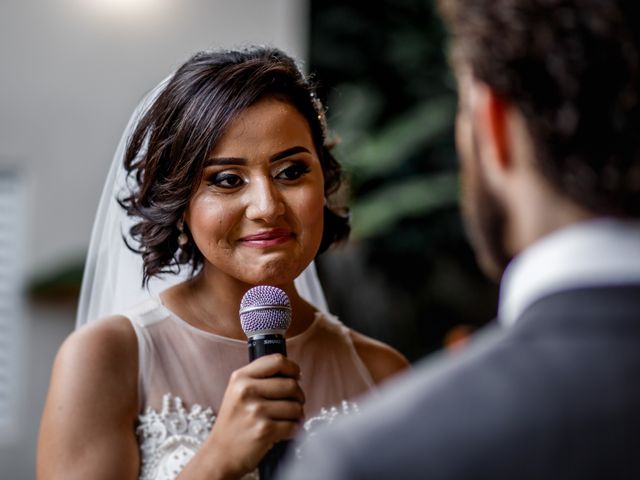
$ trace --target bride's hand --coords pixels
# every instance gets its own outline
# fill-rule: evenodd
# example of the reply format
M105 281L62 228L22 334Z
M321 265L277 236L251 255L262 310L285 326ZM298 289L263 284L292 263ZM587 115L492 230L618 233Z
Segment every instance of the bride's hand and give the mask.
M260 358L233 372L223 398L218 414L211 432L202 448L200 459L205 462L210 462L211 471L219 473L222 478L238 478L256 468L260 460L276 442L292 437L295 433L303 416L304 395L298 383L299 367L293 362L282 355L272 354Z

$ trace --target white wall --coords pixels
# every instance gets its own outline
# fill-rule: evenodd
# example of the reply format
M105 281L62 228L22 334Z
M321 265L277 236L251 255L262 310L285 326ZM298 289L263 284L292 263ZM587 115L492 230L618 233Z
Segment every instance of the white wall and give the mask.
M195 51L209 48L242 46L248 44L272 44L300 58L306 57L309 0L1 0L0 8L0 168L17 165L26 179L28 200L21 213L26 221L23 266L27 279L64 265L70 259L80 258L86 250L93 218L104 179L118 140L134 107L146 92ZM16 479L33 479L36 434L53 355L73 324L74 306L25 305L22 326L23 387L19 393L22 411L16 412L20 432L13 441L0 443L0 477Z

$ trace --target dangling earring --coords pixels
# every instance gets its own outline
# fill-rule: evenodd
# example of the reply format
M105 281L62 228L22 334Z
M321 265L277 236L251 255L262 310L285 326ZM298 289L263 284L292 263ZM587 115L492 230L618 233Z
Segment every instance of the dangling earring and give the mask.
M183 247L187 244L189 240L187 235L184 231L184 221L183 219L179 219L176 225L178 230L180 233L178 236L177 241L178 245L182 248Z

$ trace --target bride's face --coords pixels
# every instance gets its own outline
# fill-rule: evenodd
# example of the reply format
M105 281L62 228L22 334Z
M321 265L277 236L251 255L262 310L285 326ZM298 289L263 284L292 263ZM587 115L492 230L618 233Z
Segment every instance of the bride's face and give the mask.
M204 256L204 268L207 274L226 275L247 284L266 284L283 285L292 281L314 258L320 245L323 229L324 182L321 166L306 119L291 104L272 98L265 98L243 111L233 121L208 157L200 185L191 200L185 214L185 219L197 247Z

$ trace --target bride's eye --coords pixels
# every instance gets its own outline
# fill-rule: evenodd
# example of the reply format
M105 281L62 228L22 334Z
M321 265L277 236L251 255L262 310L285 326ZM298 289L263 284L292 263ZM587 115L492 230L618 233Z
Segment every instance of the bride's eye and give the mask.
M220 172L212 175L206 180L209 185L221 188L231 189L236 188L240 186L244 183L243 179L238 175L226 172Z
M298 163L293 163L279 171L275 176L275 178L280 180L291 181L296 180L306 174L310 172L310 168L306 164L302 162L296 162Z

